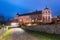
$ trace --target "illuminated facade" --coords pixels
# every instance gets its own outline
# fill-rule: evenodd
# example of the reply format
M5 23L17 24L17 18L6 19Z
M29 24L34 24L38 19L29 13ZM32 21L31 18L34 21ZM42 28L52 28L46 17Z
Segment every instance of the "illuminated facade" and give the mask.
M42 18L43 22L52 22L52 17L51 10L47 8L45 8L42 12Z
M17 14L14 18L14 20L16 20L20 23L27 23L36 22L40 22L38 23L43 22L48 22L48 23L52 22L52 18L51 11L49 8L45 8L45 9L41 11L37 11L25 14L19 15L21 14Z

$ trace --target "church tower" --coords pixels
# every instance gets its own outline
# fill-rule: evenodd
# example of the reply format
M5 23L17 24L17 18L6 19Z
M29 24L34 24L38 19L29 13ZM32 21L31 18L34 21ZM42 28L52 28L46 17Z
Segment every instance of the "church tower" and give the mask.
M46 7L42 12L42 18L43 22L47 22L48 23L52 22L52 18L51 11L50 9Z

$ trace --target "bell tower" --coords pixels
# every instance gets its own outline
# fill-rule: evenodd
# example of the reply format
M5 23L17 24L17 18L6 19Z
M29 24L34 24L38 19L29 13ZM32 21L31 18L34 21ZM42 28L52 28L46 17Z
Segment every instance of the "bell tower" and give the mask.
M46 7L42 12L42 18L43 22L45 22L50 23L52 20L51 10L50 9Z

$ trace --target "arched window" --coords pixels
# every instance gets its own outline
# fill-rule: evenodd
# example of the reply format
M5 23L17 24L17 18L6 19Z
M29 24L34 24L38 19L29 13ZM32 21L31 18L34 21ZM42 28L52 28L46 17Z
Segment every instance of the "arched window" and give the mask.
M47 12L50 13L50 11Z
M50 16L48 16L48 21L50 21Z
M48 13L47 10L46 13Z

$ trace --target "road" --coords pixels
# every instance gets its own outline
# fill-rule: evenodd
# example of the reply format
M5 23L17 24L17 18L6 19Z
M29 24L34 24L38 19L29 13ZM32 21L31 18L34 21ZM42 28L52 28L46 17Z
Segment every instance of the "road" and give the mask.
M11 32L11 34L9 38L9 40L43 40L41 39L36 37L24 31L23 29L19 28L13 28Z

